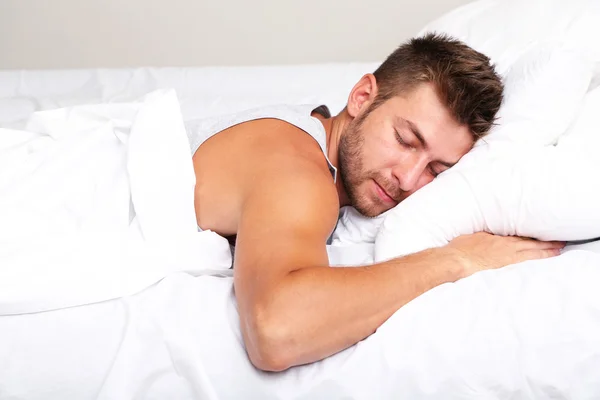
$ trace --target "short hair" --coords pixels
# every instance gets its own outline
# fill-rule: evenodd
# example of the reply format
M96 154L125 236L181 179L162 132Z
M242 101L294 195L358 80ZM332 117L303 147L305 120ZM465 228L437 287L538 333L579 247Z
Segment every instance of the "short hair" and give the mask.
M413 89L421 83L433 83L441 100L459 123L467 125L476 140L488 133L495 122L497 113L502 103L504 86L501 78L487 56L475 50L464 43L447 35L433 32L410 40L394 51L374 73L378 87L378 93L374 107L393 97Z

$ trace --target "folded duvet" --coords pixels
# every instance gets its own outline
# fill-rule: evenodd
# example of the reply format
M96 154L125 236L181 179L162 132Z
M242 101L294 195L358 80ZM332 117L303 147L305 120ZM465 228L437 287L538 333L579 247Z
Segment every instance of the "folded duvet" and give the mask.
M231 254L226 240L211 232L197 232L193 204L194 176L189 148L177 99L173 91L159 91L148 95L140 102L121 104L82 106L34 113L25 131L0 129L0 274L0 314L35 312L101 301L136 293L174 271L186 271L196 274L230 268Z

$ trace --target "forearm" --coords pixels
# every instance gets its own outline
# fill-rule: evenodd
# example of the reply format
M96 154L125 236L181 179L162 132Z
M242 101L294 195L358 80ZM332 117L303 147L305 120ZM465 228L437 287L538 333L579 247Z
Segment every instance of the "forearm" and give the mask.
M353 345L371 334L399 308L428 290L443 283L457 280L461 277L462 267L459 257L449 250L441 248L426 251L383 263L364 267L319 267L299 269L288 274L267 290L260 301L260 323L272 327L265 332L274 333L272 337L256 339L267 341L267 345L276 346L271 351L285 360L278 369L320 360Z

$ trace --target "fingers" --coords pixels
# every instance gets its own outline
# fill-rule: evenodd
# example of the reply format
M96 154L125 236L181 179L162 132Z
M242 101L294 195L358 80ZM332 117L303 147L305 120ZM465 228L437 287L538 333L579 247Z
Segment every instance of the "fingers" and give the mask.
M543 249L560 249L564 248L566 243L565 242L557 241L535 241L536 242L535 244L536 248Z
M561 248L554 248L538 249L522 251L519 254L520 262L532 260L543 259L549 258L557 256L561 254Z
M550 258L560 255L562 250L565 246L565 242L561 241L541 241L529 238L516 237L517 241L516 245L518 249L517 256L520 260L520 262L525 261Z
M566 246L566 242L564 241L555 241L551 242L545 242L547 243L551 243L553 248L555 248L561 250Z
M520 251L531 250L544 250L561 249L565 247L565 242L559 241L541 241L529 238L525 238L515 237L517 240L517 245Z

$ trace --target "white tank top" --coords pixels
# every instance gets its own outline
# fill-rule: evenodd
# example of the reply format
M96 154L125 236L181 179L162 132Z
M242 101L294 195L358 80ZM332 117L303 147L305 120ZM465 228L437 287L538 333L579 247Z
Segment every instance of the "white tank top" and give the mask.
M220 132L238 124L254 120L269 118L281 120L289 123L301 129L315 139L319 145L327 162L334 181L335 183L337 176L337 170L328 159L326 145L326 135L325 130L321 122L316 118L311 116L312 112L317 112L329 118L329 111L326 106L304 105L275 105L265 107L257 108L237 113L204 119L192 120L186 122L186 129L191 149L192 156L204 141Z
M328 164L335 184L337 177L337 170L332 164L328 158L326 144L326 133L323 125L317 118L310 116L314 111L326 117L330 117L328 108L323 105L319 106L315 105L276 105L253 109L233 114L201 119L187 121L185 125L190 145L192 156L203 142L222 131L238 124L253 120L269 118L281 120L289 123L301 129L315 139L319 145ZM327 244L331 244L331 237L327 240ZM233 254L233 245L231 248Z

